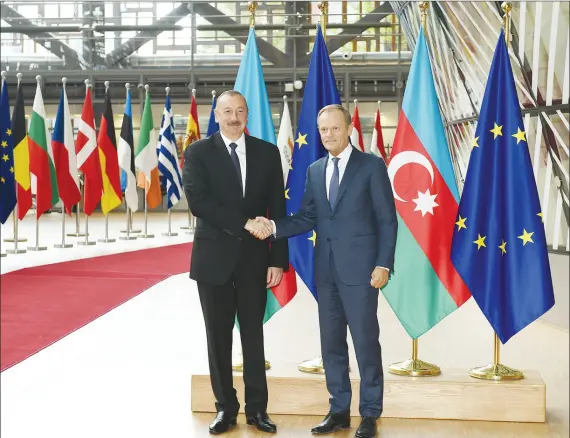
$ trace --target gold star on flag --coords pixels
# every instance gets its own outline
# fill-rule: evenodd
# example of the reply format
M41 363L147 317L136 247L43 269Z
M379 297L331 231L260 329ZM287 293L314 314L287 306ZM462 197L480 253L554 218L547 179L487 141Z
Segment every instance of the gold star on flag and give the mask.
M501 250L502 254L506 254L507 253L506 249L506 245L507 243L503 240L502 239L502 244L498 246Z
M2 160L6 162L7 160L8 162L9 158L7 154L4 154L2 158Z
M289 194L289 190L291 189L286 189L285 192L285 197L286 199L290 199Z
M541 219L542 223L544 223L544 218L542 212L538 213L537 216L539 216Z
M475 137L473 140L472 145L474 147L479 147L478 142L479 137Z
M534 243L532 239L533 232L528 233L525 228L524 230L523 228L523 234L520 236L517 237L523 241L523 246L524 246L529 242Z
M1 183L5 183L5 179L2 177L0 177L0 179Z
M14 167L10 167L9 171L12 173L14 173Z
M517 132L518 133L511 135L517 139L517 143L518 145L520 141L526 141L525 135L526 135L525 131L521 131L520 128L517 127Z
M467 218L462 218L459 214L459 220L456 222L455 223L458 227L457 231L459 231L463 228L467 228L465 224L465 222Z
M299 132L297 140L294 142L298 143L299 147L299 150L302 146L303 145L307 145L306 137L308 134L303 135Z
M313 247L315 246L316 242L316 233L313 229L312 234L313 235L309 238L307 239L313 242Z
M478 245L478 250L482 247L486 247L484 241L486 238L486 236L482 236L479 234L478 233L478 238L477 240L472 243L474 243Z
M3 148L7 147L7 141L3 141L2 140L1 145Z
M8 136L12 135L12 133L11 129L8 128L6 131L6 133Z
M496 140L497 136L502 136L502 127L504 126L498 126L496 122L494 124L494 128L491 130L489 131L492 132L494 135L494 140L495 138Z

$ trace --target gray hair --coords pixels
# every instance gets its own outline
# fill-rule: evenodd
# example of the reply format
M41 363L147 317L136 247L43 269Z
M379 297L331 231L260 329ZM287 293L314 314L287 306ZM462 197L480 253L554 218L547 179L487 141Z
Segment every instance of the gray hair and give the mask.
M236 90L227 90L223 92L218 96L218 102L222 97L227 96L233 97L238 96L240 96L243 100L244 101L246 106L246 109L249 113L249 110L246 98L240 92Z
M339 104L332 104L324 107L319 111L317 118L317 123L318 125L318 120L323 113L328 112L335 111L339 111L343 113L347 128L352 122L352 117L349 111L343 106Z

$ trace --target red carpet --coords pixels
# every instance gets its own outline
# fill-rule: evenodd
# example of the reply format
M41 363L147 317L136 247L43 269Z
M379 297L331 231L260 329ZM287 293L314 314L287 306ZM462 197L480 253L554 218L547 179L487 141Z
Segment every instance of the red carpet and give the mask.
M172 275L189 271L189 262L192 243L188 243L122 253L34 267L15 271L1 276L0 303L1 322L0 327L0 372L23 360L141 293L150 287Z

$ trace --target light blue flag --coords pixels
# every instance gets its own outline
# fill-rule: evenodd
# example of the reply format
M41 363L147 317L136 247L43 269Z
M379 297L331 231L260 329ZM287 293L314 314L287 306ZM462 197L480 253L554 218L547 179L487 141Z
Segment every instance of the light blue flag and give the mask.
M250 28L249 35L240 65L234 87L234 90L239 91L245 98L250 110L248 122L246 129L248 134L260 138L273 144L276 144L276 139L275 130L273 122L260 58L257 47L254 28Z

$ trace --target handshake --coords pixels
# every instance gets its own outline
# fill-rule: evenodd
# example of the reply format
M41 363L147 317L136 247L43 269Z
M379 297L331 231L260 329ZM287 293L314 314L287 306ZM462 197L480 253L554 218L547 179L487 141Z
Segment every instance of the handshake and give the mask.
M263 240L267 238L273 234L273 226L272 222L268 219L264 217L257 217L254 219L249 219L246 224L244 228L249 231L251 235L258 239Z

